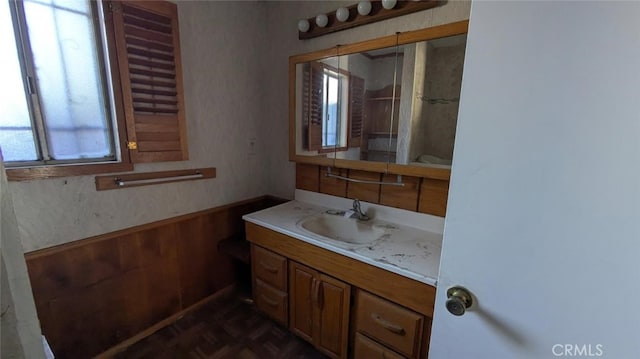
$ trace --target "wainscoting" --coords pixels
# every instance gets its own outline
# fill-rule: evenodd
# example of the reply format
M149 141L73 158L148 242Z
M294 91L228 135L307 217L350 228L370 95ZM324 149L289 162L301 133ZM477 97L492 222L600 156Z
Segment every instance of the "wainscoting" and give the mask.
M245 236L242 215L281 203L280 199L266 196L143 225L29 253L25 255L41 326L57 358L85 358L94 356L211 296L236 282L236 273L232 259L218 250L218 243L225 239Z
M367 184L351 182L326 176L327 168L316 165L297 163L296 168L296 188L311 191L323 193L341 197L358 199L364 201L444 217L446 212L447 199L448 195L449 181L445 180L407 176L401 176L405 186L394 186ZM331 173L338 175L359 180L396 182L396 176L373 172L332 168Z

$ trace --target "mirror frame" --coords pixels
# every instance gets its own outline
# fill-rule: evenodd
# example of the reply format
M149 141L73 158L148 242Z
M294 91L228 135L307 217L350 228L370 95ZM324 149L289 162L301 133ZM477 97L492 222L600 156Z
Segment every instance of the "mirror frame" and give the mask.
M289 56L289 160L293 162L383 173L412 176L444 180L449 180L451 169L425 167L391 163L359 160L350 160L316 156L304 156L296 154L296 77L296 64L303 63L338 56L408 44L423 41L464 34L468 33L468 20L406 32L340 46L338 46L309 53Z

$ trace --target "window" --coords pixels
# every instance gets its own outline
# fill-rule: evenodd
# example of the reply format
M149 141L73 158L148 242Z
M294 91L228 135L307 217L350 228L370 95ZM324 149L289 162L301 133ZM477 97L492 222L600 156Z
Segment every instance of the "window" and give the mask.
M187 158L186 129L184 117L180 52L176 5L168 2L131 2L121 1L104 3L86 0L30 0L14 1L0 0L0 47L5 55L0 57L0 74L5 81L0 85L3 100L0 109L0 139L6 167L34 168L45 167L49 175L55 172L65 176L64 168L74 167L77 174L107 172L111 170L77 171L79 164L114 164L183 160Z
M350 75L346 70L341 70L320 62L314 62L303 69L306 78L303 85L305 96L309 98L310 105L302 111L307 121L306 128L307 136L305 146L310 150L315 150L323 152L346 149L350 122L349 108L350 86Z
M323 78L323 85L324 91L323 108L324 122L322 130L322 148L326 147L335 146L340 143L340 132L336 130L340 127L340 119L338 115L339 111L338 105L339 87L339 79L338 74L325 68Z
M0 142L8 165L31 163L43 164L88 161L97 162L115 160L115 146L110 107L111 100L107 96L101 36L94 18L95 9L90 2L76 1L58 1L26 0L21 2L1 3L0 10L2 14L2 46L8 56L3 56L1 70L10 81L2 86L3 98L10 98L2 107L0 117L2 122ZM12 47L12 38L18 39ZM17 31L11 31L11 23ZM10 11L14 14L12 22Z

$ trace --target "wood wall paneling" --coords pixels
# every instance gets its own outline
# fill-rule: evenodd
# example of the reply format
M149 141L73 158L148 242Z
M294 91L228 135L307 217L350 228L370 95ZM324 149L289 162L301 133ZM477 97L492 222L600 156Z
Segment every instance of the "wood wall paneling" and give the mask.
M448 194L449 180L445 179L422 178L413 176L403 175L404 186L386 186L356 183L334 178L326 177L327 167L309 164L296 164L296 170L297 188L312 191L311 186L304 188L300 185L303 178L308 178L310 173L319 172L319 188L316 192L347 198L357 198L364 201L444 217L446 212L446 207ZM332 174L346 176L347 172L350 178L365 180L392 182L397 181L397 175L353 169L349 170L331 167Z
M430 179L425 178L422 182L420 193L419 206L418 211L424 213L432 214L438 216L444 217L446 213L447 202L449 186L449 181Z
M205 297L232 284L235 278L231 257L224 255L217 250L220 241L232 235L228 228L230 223L228 213L219 213L200 216L177 224L178 237L182 242L178 248L180 283L182 306L187 307L196 303Z
M57 358L81 358L94 356L174 315L234 283L236 279L231 259L217 251L217 243L226 238L245 236L242 215L283 202L266 196L229 205L139 226L29 253L25 255L41 327Z
M381 185L377 184L368 184L353 182L347 182L347 195L346 197L368 202L373 203L379 203L380 195ZM373 172L354 170L349 170L349 178L368 181L375 181L379 182L381 179L381 174Z
M380 197L380 204L384 205L413 211L417 211L420 183L420 177L402 176L402 180L405 185L401 187L399 186L382 186ZM383 175L382 181L386 182L393 182L397 181L397 175Z
M296 188L299 189L316 192L319 192L319 177L320 175L319 166L315 165L296 163Z
M323 166L320 170L320 181L319 192L340 197L347 197L347 183L345 180L329 177L326 176L327 172L327 168ZM347 176L347 169L331 168L332 175L333 174L345 177Z

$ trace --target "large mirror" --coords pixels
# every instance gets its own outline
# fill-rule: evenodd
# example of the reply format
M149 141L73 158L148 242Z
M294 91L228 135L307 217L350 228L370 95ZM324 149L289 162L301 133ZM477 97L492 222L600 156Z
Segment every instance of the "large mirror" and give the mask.
M290 58L290 156L293 161L367 170L441 178L448 177L452 158L465 52L467 21L401 34Z

